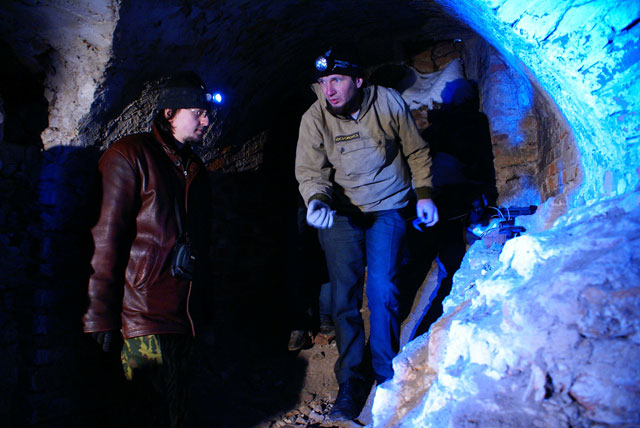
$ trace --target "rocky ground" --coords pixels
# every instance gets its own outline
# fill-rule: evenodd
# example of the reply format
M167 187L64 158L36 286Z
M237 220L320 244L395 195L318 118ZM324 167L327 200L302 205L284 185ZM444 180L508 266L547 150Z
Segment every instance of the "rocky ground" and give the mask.
M191 422L192 426L213 426L223 428L260 428L303 427L348 428L366 425L371 419L370 409L363 411L362 419L358 422L342 423L331 423L325 419L337 394L338 388L333 372L333 366L337 357L337 350L334 340L329 343L321 338L311 339L305 348L296 352L288 352L285 345L281 352L240 362L236 365L226 364L227 369L217 374L204 375L201 379L199 399L208 402L198 408L199 419ZM210 382L211 377L217 378L217 382Z
M201 373L199 389L197 395L197 412L190 425L194 427L248 428L313 428L356 428L372 424L373 389L358 420L347 422L331 422L326 419L338 391L338 386L333 373L333 367L338 355L335 342L322 336L310 337L306 347L297 352L287 351L286 343L288 336L267 345L260 344L244 353L230 350L228 355L219 355ZM403 325L401 345L405 345L412 335L437 280L438 269L435 263L431 273L416 296L411 314ZM365 322L369 319L365 301L363 315Z

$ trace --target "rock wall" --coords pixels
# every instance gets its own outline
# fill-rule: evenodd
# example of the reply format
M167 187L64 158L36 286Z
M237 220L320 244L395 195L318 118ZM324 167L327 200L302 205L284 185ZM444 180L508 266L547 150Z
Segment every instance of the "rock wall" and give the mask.
M550 13L545 2L500 2L449 2L450 13L466 16L480 35L504 54L510 64L532 75L544 94L534 85L535 108L549 126L539 128L539 166L544 172L538 181L549 198L527 225L527 234L507 242L504 248L473 244L454 280L453 292L445 302L445 314L429 332L408 345L393 363L397 373L392 381L377 388L374 406L374 426L423 427L452 427L483 426L626 427L639 425L638 319L638 218L639 210L637 145L638 137L637 70L640 6L635 2L582 4L568 1ZM557 131L565 128L552 103L539 104L547 95L553 98L575 137L575 154L571 134ZM619 197L601 199L605 194ZM569 211L552 223L568 207Z
M537 152L534 158L536 163L537 174L535 180L543 200L548 207L547 226L551 226L555 219L567 212L570 204L570 196L582 182L584 178L581 162L581 155L576 144L574 135L568 123L553 101L548 99L548 95L535 82L533 83L534 101L533 110L536 114L531 118L537 122L536 132L533 136L537 143Z
M590 202L602 196L620 194L636 189L640 181L638 152L637 147L640 130L639 80L640 28L637 24L640 16L640 5L634 0L615 2L601 0L587 3L567 1L556 7L545 1L515 0L496 2L489 0L469 0L461 1L437 0L451 16L463 19L478 34L501 53L514 69L530 70L532 77L556 103L573 131L583 173L583 181L570 198L570 207Z
M534 217L524 222L531 232L509 241L502 247L495 244L488 248L479 240L472 246L455 278L452 294L445 302L445 314L427 333L410 343L394 361L395 378L377 388L373 410L375 427L556 427L630 427L640 425L640 367L636 362L640 356L640 320L637 315L640 308L640 259L640 194L636 192L597 203L587 208L577 209L564 216L549 230L536 232Z
M23 393L26 364L23 358L23 340L31 335L31 331L28 313L32 310L31 293L35 282L34 273L37 269L38 239L28 225L37 223L39 215L37 204L37 167L39 163L39 152L37 148L2 142L0 146L0 192L3 196L0 200L0 284L0 347L0 376L5 380L0 392L0 418L5 421L12 421L25 405Z
M42 142L46 148L62 145L78 144L79 128L82 119L88 112L96 96L95 92L102 79L107 64L111 56L111 47L120 1L74 0L73 1L7 2L2 6L1 25L3 39L13 41L12 49L19 54L23 61L28 61L28 67L32 70L43 70L46 74L44 94L49 103L49 124L42 134Z
M480 95L480 110L488 116L490 123L497 185L500 195L498 203L505 206L526 206L543 202L552 197L567 194L580 182L581 168L572 130L553 101L528 74L513 68L501 54L480 37L471 35L459 42L441 41L409 58L405 63L422 73L431 73L441 71L455 58L461 58L464 72L467 78L477 83ZM420 130L428 126L427 116L428 108L424 107L412 110ZM567 211L558 210L556 216ZM566 207L567 202L564 196L563 201Z
M544 121L533 108L534 98L531 83L522 72L512 67L498 51L484 40L477 37L466 41L463 59L467 65L465 69L470 79L477 81L481 95L480 108L489 118L494 154L494 164L496 171L496 182L499 193L499 204L506 206L525 206L542 203L545 199L536 179L545 173L538 165L539 147L540 143L537 138Z

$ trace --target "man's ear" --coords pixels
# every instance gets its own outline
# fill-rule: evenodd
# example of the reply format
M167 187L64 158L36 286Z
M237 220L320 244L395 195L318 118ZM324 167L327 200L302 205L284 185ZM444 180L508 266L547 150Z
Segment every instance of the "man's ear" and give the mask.
M164 108L164 115L165 119L169 120L173 115L173 109Z
M363 78L359 77L355 79L356 87L359 88L362 86L363 82Z

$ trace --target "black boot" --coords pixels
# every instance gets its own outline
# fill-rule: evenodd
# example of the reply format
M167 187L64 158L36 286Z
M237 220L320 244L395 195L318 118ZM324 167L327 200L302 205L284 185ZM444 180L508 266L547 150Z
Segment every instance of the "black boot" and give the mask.
M333 406L328 416L329 420L334 421L349 421L357 418L362 410L368 395L368 391L364 382L358 379L350 379L345 382L340 384L338 394Z
M304 330L293 330L290 334L290 338L288 344L288 351L297 351L303 348L308 345L309 341L309 337L308 333Z
M320 322L319 333L325 336L329 339L333 339L335 336L335 328L332 319L328 316L324 315L320 315Z

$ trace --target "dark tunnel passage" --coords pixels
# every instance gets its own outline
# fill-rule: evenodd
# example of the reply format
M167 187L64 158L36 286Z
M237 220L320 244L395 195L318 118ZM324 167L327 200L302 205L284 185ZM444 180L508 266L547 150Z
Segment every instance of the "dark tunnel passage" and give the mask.
M148 130L157 96L158 82L169 73L189 68L203 77L210 91L220 92L224 99L211 113L211 125L197 153L206 164L213 191L212 244L209 259L216 292L208 304L213 316L199 355L189 426L218 427L334 426L309 417L335 398L332 345L296 353L286 351L294 302L286 285L300 260L292 234L300 199L293 169L300 117L316 99L310 88L315 57L341 39L357 42L368 82L394 88L404 96L421 131L427 127L426 113L447 80L463 77L478 85L479 109L489 118L500 206L541 206L529 229L542 233L586 215L579 210L612 199L613 209L593 209L594 215L622 211L635 222L640 165L639 6L632 0L612 4L599 0L585 5L575 0L554 8L531 1L332 1L128 1L4 2L0 9L0 183L3 195L0 207L0 341L0 425L14 427L126 427L141 414L127 404L131 391L122 377L118 352L103 354L81 330L92 245L88 233L94 214L91 210L96 163L103 150L123 135ZM488 378L517 374L529 411L562 426L634 426L637 422L637 386L605 388L593 406L579 379L599 379L605 369L575 369L571 377L533 351L511 370L490 369ZM491 427L490 411L450 399L427 398L432 378L418 380L416 386L404 378L381 392L363 422L370 426L437 426L439 420L459 427L476 418ZM609 281L627 302L606 313L627 313L629 318L609 322L616 341L627 340L630 358L637 352L637 289L633 276ZM445 316L473 305L463 298L481 289L484 275L501 269L472 252L451 294L456 310L445 307ZM529 282L527 257L549 258L549 253L530 242L512 261L522 283ZM629 275L636 275L637 221L625 235L630 241L621 257ZM433 373L420 349L398 363L398 372ZM302 259L313 273L301 280L315 297L326 277L321 264ZM471 401L473 386L444 379L433 391L450 390ZM578 333L557 333L561 336L601 341L602 331L590 324ZM450 373L464 372L469 354L484 352L472 347L454 364L440 351ZM637 368L611 364L605 370L638 381ZM521 416L504 404L505 426L520 426ZM574 299L582 305L601 295L590 289ZM567 404L541 410L546 395ZM483 358L470 356L468 368L488 363ZM408 395L414 411L393 400ZM436 262L425 282L433 283L439 272ZM540 283L554 283L544 276L551 268L539 268ZM425 335L406 347L413 350L430 336ZM590 342L589 364L600 348ZM512 307L506 305L495 313L511 314ZM310 258L323 258L318 246ZM555 396L547 380L556 379ZM566 311L585 314L584 306ZM599 302L615 301L608 293ZM591 245L576 246L587 254ZM505 320L518 323L522 314ZM429 409L440 417L428 420ZM453 341L451 353L462 347Z

